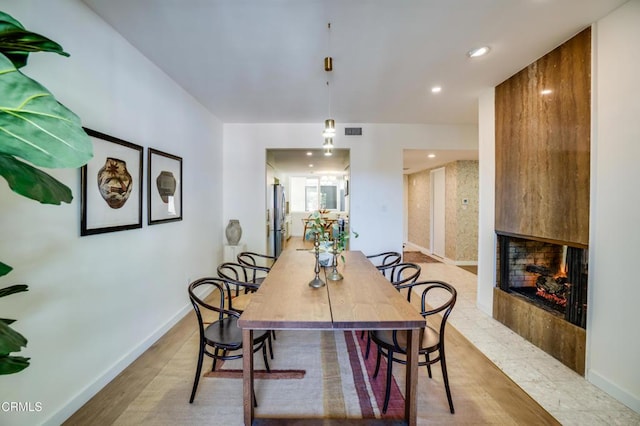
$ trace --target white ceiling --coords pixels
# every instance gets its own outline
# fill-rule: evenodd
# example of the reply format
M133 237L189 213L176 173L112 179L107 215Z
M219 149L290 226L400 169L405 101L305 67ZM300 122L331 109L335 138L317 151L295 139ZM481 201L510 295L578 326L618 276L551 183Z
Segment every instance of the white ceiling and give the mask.
M334 149L331 156L325 156L322 149L269 149L267 152L267 163L276 169L285 173L301 175L322 174L337 174L341 175L348 174L348 169L350 162L350 153L349 149Z
M132 44L225 123L320 123L330 116L338 123L402 123L477 124L477 97L482 91L495 86L625 2L624 0L234 0L82 0ZM485 58L469 59L465 52L480 45L489 45L492 50ZM322 67L325 55L334 58L334 72L326 73ZM442 92L436 95L429 90L434 85L442 85Z
M442 166L448 163L459 160L478 160L478 150L427 150L405 149L403 152L403 162L404 174L408 174L417 172ZM435 155L432 159L428 157L429 153Z

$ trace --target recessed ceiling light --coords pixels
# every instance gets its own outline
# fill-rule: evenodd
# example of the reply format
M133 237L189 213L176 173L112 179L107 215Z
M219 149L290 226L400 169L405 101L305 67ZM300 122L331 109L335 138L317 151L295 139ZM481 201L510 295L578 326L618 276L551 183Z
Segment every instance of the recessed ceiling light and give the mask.
M548 95L554 92L550 89L545 89L540 92L542 96L543 95Z
M436 156L435 154L431 153L432 154L428 154L428 158L435 158Z
M442 87L440 86L434 86L431 88L431 92L434 93L440 93L442 91Z
M314 154L310 151L309 151L305 154L308 156L312 156Z
M309 164L309 165L307 166L311 168L315 166L313 164Z
M475 48L467 52L467 56L471 58L475 58L480 57L485 55L490 52L490 47L486 46L480 46L482 47Z

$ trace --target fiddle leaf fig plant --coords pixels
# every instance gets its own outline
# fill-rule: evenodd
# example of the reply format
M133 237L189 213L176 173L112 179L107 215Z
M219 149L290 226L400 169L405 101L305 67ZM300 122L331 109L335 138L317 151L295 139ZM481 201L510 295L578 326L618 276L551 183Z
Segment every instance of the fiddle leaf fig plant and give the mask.
M41 35L28 31L13 17L0 10L0 174L7 182L13 192L44 204L59 205L63 202L70 203L73 198L71 189L39 168L77 168L87 163L92 157L92 143L82 127L79 117L55 99L46 88L20 71L27 63L29 54L33 52L51 52L69 57L59 44ZM9 326L16 320L0 318L0 374L12 374L24 370L29 364L29 358L10 355L26 347L27 339ZM0 298L29 290L25 284L19 284L0 289ZM0 277L8 274L13 268L0 261Z

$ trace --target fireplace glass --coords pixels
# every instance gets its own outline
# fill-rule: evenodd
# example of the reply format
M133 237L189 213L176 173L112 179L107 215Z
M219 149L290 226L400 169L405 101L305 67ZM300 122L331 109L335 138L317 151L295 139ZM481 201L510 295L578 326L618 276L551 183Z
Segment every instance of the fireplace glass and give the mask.
M498 251L497 255L498 279L498 287L503 290L520 296L540 307L553 313L582 328L586 327L588 260L588 249L542 241L498 234Z

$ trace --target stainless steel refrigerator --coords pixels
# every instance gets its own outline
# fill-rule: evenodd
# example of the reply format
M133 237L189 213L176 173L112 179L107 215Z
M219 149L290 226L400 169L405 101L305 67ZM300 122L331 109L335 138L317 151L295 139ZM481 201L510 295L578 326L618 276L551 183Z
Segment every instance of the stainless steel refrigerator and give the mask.
M285 194L284 187L278 183L271 186L269 201L269 210L270 208L269 222L268 254L274 256L279 256L282 251L285 240Z

